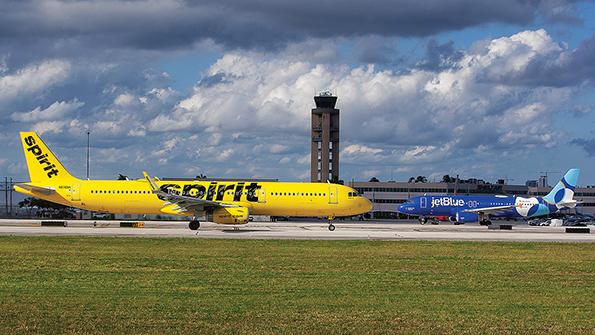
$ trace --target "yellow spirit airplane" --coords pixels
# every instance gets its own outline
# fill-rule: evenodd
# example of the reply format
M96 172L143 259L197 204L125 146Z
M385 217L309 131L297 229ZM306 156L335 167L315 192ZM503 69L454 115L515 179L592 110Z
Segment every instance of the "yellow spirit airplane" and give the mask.
M168 214L195 217L205 215L207 220L220 224L246 224L250 215L316 217L327 217L329 221L329 230L333 231L335 227L331 222L335 217L352 216L368 212L373 208L371 202L357 193L354 189L342 185L326 183L298 183L280 182L173 180L162 181L157 178L150 178L144 171L144 179L132 180L83 180L73 177L35 132L21 132L20 134L31 182L16 184L15 191L28 195L64 205L92 211L127 214ZM194 218L189 224L189 229L196 230L200 227L200 222Z

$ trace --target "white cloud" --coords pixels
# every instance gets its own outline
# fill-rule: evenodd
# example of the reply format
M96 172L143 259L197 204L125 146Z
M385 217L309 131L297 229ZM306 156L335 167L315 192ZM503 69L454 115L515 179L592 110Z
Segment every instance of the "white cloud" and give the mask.
M32 127L32 131L36 132L40 135L44 134L45 133L57 133L55 134L61 133L63 129L68 123L65 121L42 121L35 123Z
M136 145L129 161L149 165L170 162L167 175L184 174L196 176L194 166L201 166L200 172L212 176L220 175L269 178L309 179L309 143L310 111L314 106L313 96L318 90L329 89L339 94L337 107L341 109L341 176L361 176L360 170L381 174L420 171L432 163L460 162L461 157L521 152L528 148L553 146L566 135L554 121L556 114L575 94L570 88L531 87L513 84L506 80L522 74L533 61L543 58L556 61L567 51L564 46L553 41L544 30L525 32L476 44L446 66L435 69L416 68L393 70L387 67L356 66L331 62L332 50L328 49L313 58L302 57L299 50L308 50L308 43L291 47L274 55L240 51L227 53L204 72L205 77L185 96L164 84L164 89L152 84L136 89L106 84L101 105L85 99L91 113L77 113L77 120L68 120L81 102L72 96L54 97L45 104L36 101L26 112L13 114L12 121L31 122L41 132L65 133L80 137L80 130L89 125L93 130L92 142L119 147ZM113 165L126 164L126 159L109 161ZM2 80L10 76L0 73ZM160 167L148 166L157 171Z
M132 104L136 101L138 101L138 98L132 94L128 93L124 93L117 96L114 101L114 104L118 106L127 106Z
M21 69L17 70L16 73L0 76L0 103L10 101L18 98L21 99L35 93L40 92L66 79L69 73L71 67L69 62L61 60L48 60L37 64L33 64Z
M55 120L63 118L75 110L83 106L84 102L79 101L76 99L69 101L57 101L52 104L43 110L40 106L29 112L19 113L13 113L10 118L15 121L24 122L32 122L44 120Z
M350 155L362 153L367 154L375 154L383 152L383 149L377 148L372 148L365 145L356 144L352 144L343 149L342 154L346 155Z
M216 160L220 162L226 161L227 160L232 157L234 153L234 149L232 148L227 148L229 149L225 149L216 155Z
M530 127L536 130L551 125L550 114L568 98L567 89L545 88L530 88L486 82L486 77L495 80L521 72L533 59L562 53L564 49L543 30L521 32L512 36L499 38L467 50L453 68L436 72L416 69L403 73L377 69L373 66L349 67L345 65L319 64L298 60L283 52L274 58L254 52L236 52L226 54L210 67L206 73L212 79L207 86L198 84L190 95L180 101L175 109L158 114L149 123L149 130L156 131L193 130L215 128L222 132L268 134L281 138L283 133L301 134L309 129L313 93L318 89L329 88L339 93L338 106L341 110L342 138L353 143L386 143L414 147L420 145L440 147L446 143L465 146L525 145L522 139L509 136L510 132L521 132ZM357 146L343 149L344 154L378 154L373 152L363 152ZM556 137L534 136L534 143L550 144ZM557 96L559 100L550 99L547 104L537 107L544 96ZM277 149L272 147L271 152L276 153Z
M288 146L280 144L271 144L269 148L270 153L274 154L278 154L286 152L289 148Z

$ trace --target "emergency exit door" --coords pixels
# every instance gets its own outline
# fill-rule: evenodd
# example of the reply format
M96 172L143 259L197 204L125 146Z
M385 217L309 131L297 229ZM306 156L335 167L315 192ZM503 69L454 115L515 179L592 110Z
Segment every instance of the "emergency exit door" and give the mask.
M258 196L258 202L261 203L266 203L266 191L264 187L262 187L257 191L259 191Z

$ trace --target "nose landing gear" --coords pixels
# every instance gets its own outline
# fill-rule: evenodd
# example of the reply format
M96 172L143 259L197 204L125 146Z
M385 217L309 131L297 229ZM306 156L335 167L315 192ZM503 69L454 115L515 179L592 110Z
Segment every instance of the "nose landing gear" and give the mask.
M328 219L328 230L330 231L334 231L336 227L332 224L332 219L333 221L335 217L334 216L330 216L326 219Z

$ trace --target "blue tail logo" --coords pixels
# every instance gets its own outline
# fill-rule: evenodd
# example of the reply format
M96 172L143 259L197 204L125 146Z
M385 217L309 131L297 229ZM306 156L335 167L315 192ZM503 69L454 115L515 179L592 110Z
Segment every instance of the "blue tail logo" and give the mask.
M574 168L568 171L564 176L547 195L543 197L546 202L557 205L567 203L572 201L574 195L574 191L577 185L580 169Z

